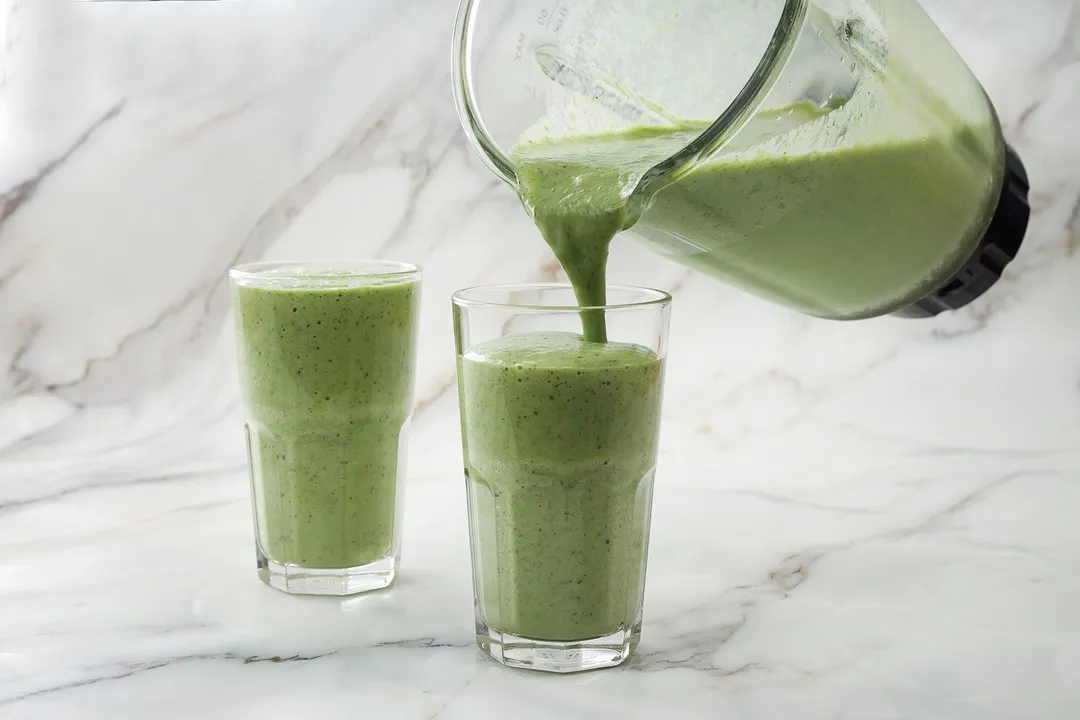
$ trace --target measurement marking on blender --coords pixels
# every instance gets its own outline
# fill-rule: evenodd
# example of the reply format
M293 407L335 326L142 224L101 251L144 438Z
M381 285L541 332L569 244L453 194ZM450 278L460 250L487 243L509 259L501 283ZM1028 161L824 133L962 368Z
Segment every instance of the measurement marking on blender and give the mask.
M558 9L557 13L554 13L555 19L554 27L552 29L553 34L559 34L569 14L569 8L563 7Z
M537 20L537 24L547 29L551 29L550 27L553 19L558 16L559 20L553 32L558 33L562 26L562 23L568 14L568 10L565 8L560 9L559 7L561 0L557 0L550 10L546 9L540 10Z

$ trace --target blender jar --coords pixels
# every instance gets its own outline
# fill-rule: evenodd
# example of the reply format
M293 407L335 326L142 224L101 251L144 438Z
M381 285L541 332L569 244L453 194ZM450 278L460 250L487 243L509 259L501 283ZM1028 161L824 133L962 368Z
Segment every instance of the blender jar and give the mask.
M668 156L640 172L629 189L626 234L668 257L763 297L816 316L851 320L891 313L923 317L966 304L989 288L1018 249L1027 225L1027 180L1018 157L1006 148L994 110L978 82L915 0L700 0L687 2L568 0L463 0L458 17L453 76L459 113L469 139L490 168L516 189L519 184L510 149L539 130L547 140L614 134L644 126L700 129Z

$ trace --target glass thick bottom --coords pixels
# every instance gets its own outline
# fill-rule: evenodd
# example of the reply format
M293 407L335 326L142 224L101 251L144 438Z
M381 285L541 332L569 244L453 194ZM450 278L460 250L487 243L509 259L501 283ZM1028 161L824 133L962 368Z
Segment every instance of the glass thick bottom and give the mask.
M362 566L332 569L307 568L296 565L282 564L269 559L259 548L257 552L258 572L259 578L270 587L290 594L307 595L346 596L388 588L395 578L398 559L392 555Z
M619 666L629 658L640 639L641 624L640 620L631 628L606 636L567 642L533 639L501 632L479 621L476 632L477 644L483 652L498 662L509 667L556 673L573 673Z

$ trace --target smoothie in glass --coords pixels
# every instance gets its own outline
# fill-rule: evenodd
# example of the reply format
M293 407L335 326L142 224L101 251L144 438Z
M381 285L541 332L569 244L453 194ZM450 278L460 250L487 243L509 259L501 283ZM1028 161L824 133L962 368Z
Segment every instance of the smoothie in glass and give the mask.
M575 331L538 331L498 337L463 348L458 360L463 442L469 494L478 634L481 647L508 664L567 671L618 664L629 654L640 630L653 484L657 453L664 363L661 350L631 342L591 342ZM541 653L514 653L521 648L540 648ZM617 327L608 316L609 331Z
M232 273L241 383L256 523L260 577L270 584L290 592L344 594L390 583L395 568L400 536L400 501L408 424L411 416L419 276L414 267L394 263L343 263L311 268L301 265L244 266Z

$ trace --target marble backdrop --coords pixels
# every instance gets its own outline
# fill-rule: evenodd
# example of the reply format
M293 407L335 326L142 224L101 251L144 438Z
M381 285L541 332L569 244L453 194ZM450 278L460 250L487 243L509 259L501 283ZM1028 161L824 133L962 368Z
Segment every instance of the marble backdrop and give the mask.
M448 295L469 284L553 278L558 269L513 196L472 157L452 108L448 59L454 0L266 0L243 2L103 3L2 0L4 50L0 90L0 718L294 717L321 711L391 718L594 717L937 719L1080 717L1080 64L1080 0L929 0L924 4L982 79L1031 175L1034 218L1023 252L991 295L966 310L931 321L876 320L844 325L792 315L618 241L610 270L613 281L668 287L676 296L644 633L638 656L625 669L573 678L540 677L501 669L474 650ZM238 261L306 256L362 256L415 261L425 267L418 394L407 492L405 573L389 593L343 601L303 600L276 594L256 582L224 272Z

